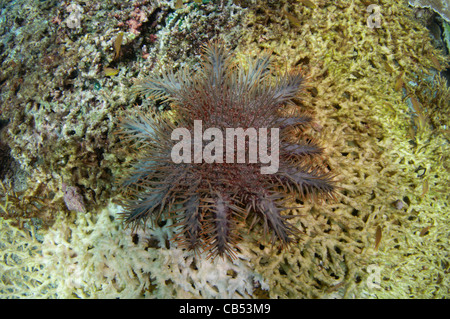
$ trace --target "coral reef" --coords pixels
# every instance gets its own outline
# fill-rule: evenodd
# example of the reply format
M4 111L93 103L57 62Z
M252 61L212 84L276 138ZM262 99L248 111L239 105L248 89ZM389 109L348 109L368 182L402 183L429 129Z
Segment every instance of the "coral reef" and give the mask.
M115 298L119 296L129 298L147 297L160 298L191 298L195 297L212 298L250 297L255 287L268 288L261 277L254 273L245 257L226 263L219 261L205 263L198 260L194 253L188 254L182 250L165 244L167 238L173 235L170 223L156 231L137 233L142 239L136 244L129 232L119 227L116 218L121 210L117 205L111 204L106 208L94 214L78 213L72 221L60 217L43 238L37 238L35 233L16 229L6 222L1 224L0 233L0 266L3 270L0 279L0 293L3 297L16 298L24 297L57 298ZM144 236L151 236L153 242L149 245Z
M52 203L52 224L43 228L35 217L25 218L21 226L15 219L0 217L0 297L71 298L119 297L274 298L449 298L449 195L448 85L437 73L448 67L448 59L434 47L427 29L415 19L414 12L403 1L377 0L381 16L379 27L368 27L368 1L263 1L248 0L199 3L186 0L178 9L173 1L63 1L15 0L0 3L0 59L2 66L0 81L0 123L10 123L3 129L1 141L8 146L17 166L7 174L27 176L18 198L30 197L42 184ZM301 231L300 240L285 250L279 250L259 241L259 227L244 236L235 260L201 262L194 252L181 249L168 240L175 235L171 220L161 221L159 227L134 233L124 227L120 219L121 208L109 202L118 194L114 182L132 160L113 133L124 113L161 110L161 116L170 116L167 106L133 96L131 89L134 79L195 65L200 59L200 45L213 38L222 38L243 62L247 55L258 57L264 49L271 50L275 67L283 70L302 66L309 78L303 99L293 101L315 116L314 137L322 141L329 169L335 173L339 191L336 202L319 205L306 201L289 213L302 215L290 222ZM69 211L64 202L63 183L78 189L86 206L86 212ZM119 55L115 58L114 42L120 32L124 34ZM105 66L120 71L112 77L104 74ZM5 208L5 196L2 192L0 203Z
M173 61L185 59L199 43L215 36L225 25L232 35L242 14L237 11L233 17L229 10L218 10L212 3L195 7L191 5L179 10L173 10L171 1L135 1L126 5L119 1L106 2L94 1L87 4L83 1L62 2L59 6L37 0L23 0L6 4L2 11L1 27L3 31L0 59L4 68L0 78L1 87L2 119L8 119L10 123L4 133L5 141L11 149L11 154L27 174L62 192L62 181L80 189L88 207L94 209L105 204L115 192L113 181L114 171L124 159L117 150L116 139L111 133L124 109L135 103L142 104L130 93L131 79L140 72L147 72L154 68L162 72L167 68L178 68L178 62ZM137 36L126 22L137 18L142 23ZM114 42L121 30L124 34L118 58L114 49ZM192 24L197 44L185 41ZM105 67L113 67L120 72L114 76L105 76ZM213 24L204 20L222 16L222 22ZM78 23L71 18L75 13ZM196 32L203 35L199 39Z
M285 57L296 57L288 61L293 64L307 64L311 75L311 97L304 104L314 106L315 116L323 126L321 139L328 142L323 146L333 151L329 154L331 170L340 172L343 190L341 203L325 207L306 207L300 211L310 211L310 219L302 220L299 226L309 237L290 253L268 258L256 254L252 260L264 278L271 278L269 297L318 297L326 295L394 297L424 297L449 296L444 284L447 267L448 246L446 224L448 213L446 185L448 180L448 139L427 129L416 135L414 122L415 112L408 107L404 97L418 79L436 68L444 69L447 61L432 45L427 31L411 18L411 11L398 4L383 2L381 28L367 28L368 16L364 2L351 4L343 1L313 10L302 5L274 4L265 9L270 19L255 14L249 23L254 27L254 33L248 33L247 41L242 41L242 48L254 47L256 52L264 48L272 48L281 61ZM372 264L379 270L379 288L370 288L367 282ZM300 26L293 25L287 17L274 18L281 8L300 19ZM441 237L438 243L432 238L420 237L420 231L433 223L433 236ZM379 248L375 250L376 230L379 225L383 229ZM400 199L407 204L401 211L390 205ZM395 90L398 77L403 76L404 89ZM432 271L424 266L425 262L434 265ZM440 103L448 108L448 101ZM445 80L438 85L446 87ZM442 120L447 117L443 109ZM426 176L421 176L426 166ZM351 259L352 266L346 262Z

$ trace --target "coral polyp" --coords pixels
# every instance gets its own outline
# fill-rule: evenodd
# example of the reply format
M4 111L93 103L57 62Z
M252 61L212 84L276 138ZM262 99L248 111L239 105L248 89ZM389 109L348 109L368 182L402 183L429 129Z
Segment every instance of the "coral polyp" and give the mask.
M136 86L137 92L154 99L166 100L171 106L170 116L141 114L136 118L128 117L122 121L121 139L136 146L136 160L133 168L122 184L126 195L124 220L134 227L145 224L149 220L156 224L160 219L172 218L180 231L174 239L185 248L205 251L208 257L225 256L233 258L241 237L241 231L248 227L253 229L256 224L262 225L264 237L269 237L271 243L286 247L297 238L298 229L289 222L283 211L292 208L296 200L315 199L321 197L332 197L335 189L332 177L321 163L322 149L315 140L306 135L305 130L312 122L312 116L300 110L292 101L303 91L305 84L305 74L299 69L276 76L272 74L270 56L264 53L243 67L233 63L231 52L218 41L204 46L203 64L197 72L182 71L178 74L168 73L143 80ZM174 154L182 157L174 160Z

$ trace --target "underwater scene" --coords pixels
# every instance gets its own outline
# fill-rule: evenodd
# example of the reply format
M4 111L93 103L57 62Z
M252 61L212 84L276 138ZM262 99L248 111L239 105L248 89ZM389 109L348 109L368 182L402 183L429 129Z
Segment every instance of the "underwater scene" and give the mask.
M0 0L0 299L96 298L219 299L438 299L450 297L450 126L450 5L448 0L100 0Z

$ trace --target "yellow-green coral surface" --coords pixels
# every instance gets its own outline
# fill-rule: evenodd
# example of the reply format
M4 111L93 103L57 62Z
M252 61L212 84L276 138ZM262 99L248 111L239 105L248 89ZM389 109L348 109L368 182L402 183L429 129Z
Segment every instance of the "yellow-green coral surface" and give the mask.
M449 95L445 81L435 75L435 69L447 66L444 56L432 47L427 30L413 20L411 13L404 3L396 1L377 1L381 15L380 28L370 28L366 21L373 12L367 9L367 1L315 1L315 9L304 5L299 1L262 1L249 5L237 52L238 58L270 49L280 69L302 65L309 76L308 89L297 103L315 115L314 134L325 147L330 169L336 174L339 190L336 200L323 203L304 203L293 223L302 231L301 240L286 251L280 251L248 234L241 245L242 252L234 262L218 259L212 263L203 261L192 253L176 248L168 239L174 230L170 225L139 233L139 243L134 242L130 230L124 230L118 215L120 208L112 204L100 211L59 216L53 226L45 231L19 230L2 219L0 226L0 293L2 297L108 297L295 298L449 298L449 158ZM426 93L429 88L436 94Z

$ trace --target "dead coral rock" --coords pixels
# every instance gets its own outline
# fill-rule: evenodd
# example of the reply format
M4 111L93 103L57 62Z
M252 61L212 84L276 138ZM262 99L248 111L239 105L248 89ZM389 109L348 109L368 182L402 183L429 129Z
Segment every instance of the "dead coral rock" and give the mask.
M434 11L440 15L443 19L450 23L450 6L448 0L409 0L408 3L412 6L416 8L428 8Z

